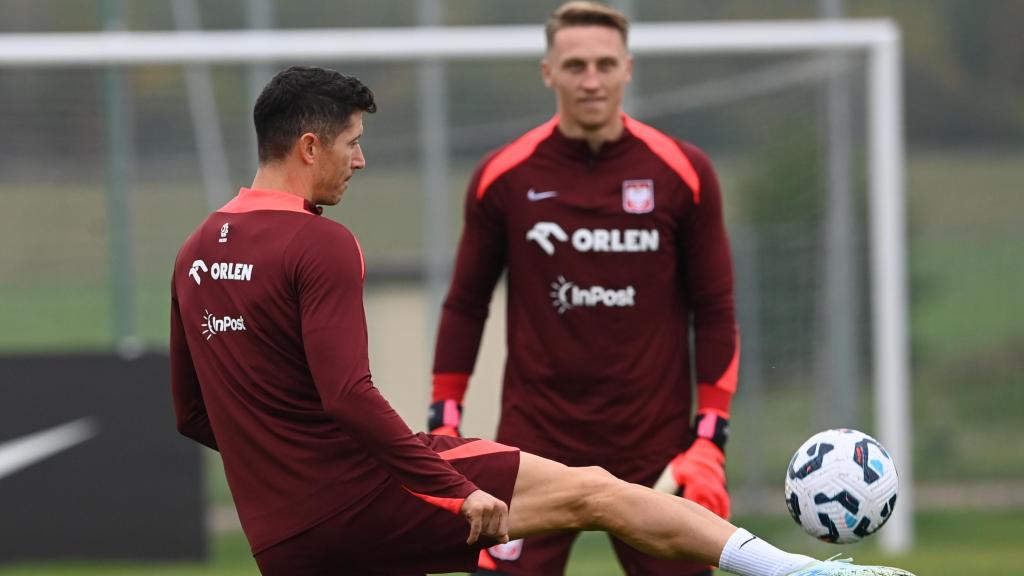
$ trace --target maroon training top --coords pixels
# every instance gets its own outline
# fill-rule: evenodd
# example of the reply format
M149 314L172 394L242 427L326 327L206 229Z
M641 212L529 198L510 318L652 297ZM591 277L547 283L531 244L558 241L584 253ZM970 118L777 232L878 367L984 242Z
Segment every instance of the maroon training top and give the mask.
M359 509L392 475L418 497L456 513L475 486L419 441L373 385L368 362L366 326L362 300L363 258L355 237L343 226L319 215L321 210L296 196L278 191L242 189L237 197L209 216L185 242L175 262L172 283L171 346L172 386L179 430L185 435L220 452L237 510L254 554L342 511Z
M492 291L503 270L508 269L507 354L498 441L553 458L579 461L671 454L685 447L690 437L691 381L688 330L692 319L701 410L725 417L736 382L738 340L734 317L733 276L718 184L710 161L702 151L624 115L625 132L594 154L584 141L566 138L557 127L558 117L530 131L483 160L470 183L465 206L465 220L451 287L444 305L435 354L435 399L461 398L460 385L473 369Z

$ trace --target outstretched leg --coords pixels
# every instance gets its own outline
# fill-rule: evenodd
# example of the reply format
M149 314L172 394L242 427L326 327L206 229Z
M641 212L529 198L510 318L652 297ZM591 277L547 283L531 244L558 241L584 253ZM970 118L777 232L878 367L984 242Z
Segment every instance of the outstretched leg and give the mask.
M623 481L598 467L573 468L523 452L510 508L509 528L511 538L564 530L598 530L607 531L637 549L652 555L669 558L689 558L717 566L723 548L736 527L691 501Z
M817 561L806 556L787 553L722 519L693 502L621 480L599 467L573 468L526 453L521 453L519 470L509 509L509 536L514 539L543 533L570 530L600 530L607 531L636 549L653 556L678 559L684 558L718 566L727 571L744 576L912 576L909 572L887 567L858 566L846 561Z

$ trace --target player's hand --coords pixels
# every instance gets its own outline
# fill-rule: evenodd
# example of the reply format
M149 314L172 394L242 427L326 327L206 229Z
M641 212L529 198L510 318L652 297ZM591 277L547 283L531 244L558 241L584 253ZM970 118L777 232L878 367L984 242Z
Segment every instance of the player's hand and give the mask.
M461 424L462 407L456 400L438 400L429 407L427 429L432 434L457 437L461 437L461 433L459 428Z
M730 513L730 501L726 486L726 477L724 467L725 456L721 449L708 439L698 437L688 450L679 454L670 462L654 487L657 490L682 496L699 504L723 518L728 518Z
M492 538L503 544L509 542L508 527L508 507L504 502L479 489L470 494L464 501L460 512L470 525L470 531L467 540L467 544L472 545L482 536Z

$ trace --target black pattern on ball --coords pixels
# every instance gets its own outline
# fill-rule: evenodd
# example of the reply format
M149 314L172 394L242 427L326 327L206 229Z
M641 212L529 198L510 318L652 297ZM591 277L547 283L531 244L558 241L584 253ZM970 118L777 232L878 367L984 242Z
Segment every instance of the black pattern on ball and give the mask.
M883 507L881 511L881 516L887 520L889 516L893 510L896 502L897 496L895 493Z
M862 470L865 483L870 485L879 479L880 475L869 465L870 457L870 446L874 446L879 448L884 454L885 450L878 443L868 438L864 438L855 444L855 448L853 456L853 460Z
M831 502L837 502L845 509L852 514L858 514L860 507L860 501L846 490L844 490L831 497L824 493L819 493L815 495L814 502L819 505Z
M822 466L825 456L835 448L832 444L822 443L808 449L807 454L814 457L805 464L798 470L793 470L793 464L795 461L795 456L791 461L788 473L790 479L803 479L813 472L819 470ZM817 456L813 455L817 449Z
M818 518L822 526L828 530L828 534L824 535L818 536L819 539L826 542L835 543L839 538L839 532L837 527L828 515L823 513L819 513Z
M800 524L800 506L798 494L792 492L787 500L787 508L791 516L798 525Z

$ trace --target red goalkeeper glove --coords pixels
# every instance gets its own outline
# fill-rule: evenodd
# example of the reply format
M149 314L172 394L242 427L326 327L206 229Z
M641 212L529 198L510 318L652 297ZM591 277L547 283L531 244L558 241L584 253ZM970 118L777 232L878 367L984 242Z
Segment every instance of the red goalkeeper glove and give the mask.
M460 427L461 423L462 407L457 401L449 399L450 400L440 400L431 404L428 414L428 422L427 427L431 434L448 436L461 437Z
M674 457L669 463L654 487L657 490L678 495L698 503L722 518L728 518L730 513L730 500L726 485L726 476L724 468L725 457L723 449L728 423L726 419L716 418L718 426L712 427L715 433L710 437L698 436L687 450Z

